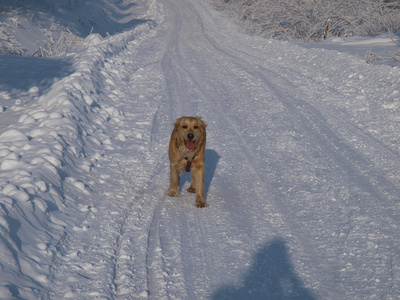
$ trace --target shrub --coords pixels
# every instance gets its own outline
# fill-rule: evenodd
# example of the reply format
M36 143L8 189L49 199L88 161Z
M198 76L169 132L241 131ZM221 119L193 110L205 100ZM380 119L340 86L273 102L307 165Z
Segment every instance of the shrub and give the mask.
M238 20L248 32L266 37L290 40L318 41L323 38L326 27L329 21L328 36L346 37L351 36L373 36L388 31L397 32L400 28L400 1L386 0L209 0L219 8L227 12Z

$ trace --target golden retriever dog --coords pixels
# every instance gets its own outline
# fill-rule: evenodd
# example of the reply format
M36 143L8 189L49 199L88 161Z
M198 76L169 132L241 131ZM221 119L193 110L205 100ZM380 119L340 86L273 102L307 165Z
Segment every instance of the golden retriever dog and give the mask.
M170 171L170 185L168 193L168 196L173 197L179 197L179 192L180 174L184 171L191 173L191 182L190 186L187 190L187 192L196 194L196 206L202 208L207 206L204 197L204 177L205 163L206 125L200 117L186 117L184 116L176 120L171 136L169 147Z

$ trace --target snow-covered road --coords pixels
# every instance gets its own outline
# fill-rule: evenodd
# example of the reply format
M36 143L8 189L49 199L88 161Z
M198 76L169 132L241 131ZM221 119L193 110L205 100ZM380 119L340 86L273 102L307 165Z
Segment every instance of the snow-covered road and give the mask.
M37 230L62 231L59 237L55 232L48 243L37 243L38 250L30 250L21 233L28 231L10 210L22 207L17 196L2 206L5 223L2 230L11 236L11 242L5 242L10 261L16 260L16 271L2 263L0 270L9 271L13 279L0 275L3 295L10 293L21 298L39 297L53 299L356 299L398 299L400 291L400 249L398 243L400 227L400 164L398 119L393 109L397 100L400 70L387 66L372 66L352 55L320 49L307 49L295 44L247 36L204 1L184 0L159 0L150 2L146 17L153 20L136 28L113 36L74 59L72 74L66 76L40 99L47 114L39 132L26 134L23 127L32 124L19 118L18 133L9 130L7 135L0 135L0 142L10 142L7 137L20 136L24 143L15 147L23 161L30 148L24 147L41 135L55 135L44 129L53 120L65 120L53 110L55 101L59 110L74 103L71 120L78 125L75 135L60 144L74 146L73 154L63 155L59 162L52 160L52 143L48 142L47 160L59 167L61 203L51 204L48 199L42 213L50 217L51 225L33 225ZM208 123L205 185L207 208L195 208L194 196L185 192L191 176L183 177L181 197L172 199L166 195L169 179L168 142L174 120L183 115L199 115ZM49 267L25 267L22 256L34 254L37 265L41 261ZM0 167L10 172L18 169L9 156ZM52 195L51 177L41 191ZM37 109L32 108L23 112L30 117ZM30 192L14 183L15 190ZM27 168L31 176L44 177ZM56 129L59 139L62 126Z

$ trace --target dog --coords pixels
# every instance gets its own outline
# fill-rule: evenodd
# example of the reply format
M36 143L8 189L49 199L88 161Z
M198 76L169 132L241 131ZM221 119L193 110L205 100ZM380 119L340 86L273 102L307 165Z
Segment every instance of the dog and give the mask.
M169 146L170 174L170 184L168 192L168 196L173 197L179 197L179 192L180 174L184 171L191 173L191 182L190 186L187 190L187 192L196 194L196 207L202 208L207 207L204 196L204 182L205 160L206 132L206 123L199 117L189 117L183 116L176 120L171 136Z

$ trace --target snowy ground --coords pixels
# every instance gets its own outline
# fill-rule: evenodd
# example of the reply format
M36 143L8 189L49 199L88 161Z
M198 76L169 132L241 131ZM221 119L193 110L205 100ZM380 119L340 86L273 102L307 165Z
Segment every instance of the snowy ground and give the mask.
M400 250L398 242L400 227L400 123L400 69L394 66L382 64L367 64L359 53L371 45L354 41L339 50L337 40L307 46L248 36L204 1L185 0L113 1L114 21L109 23L111 35L85 44L66 56L45 58L3 55L0 62L0 299L379 299L400 299ZM208 123L205 184L207 208L195 208L193 195L184 192L190 178L187 174L183 177L181 198L166 197L169 173L167 149L173 122L182 115L200 115ZM122 32L121 24L134 21Z

